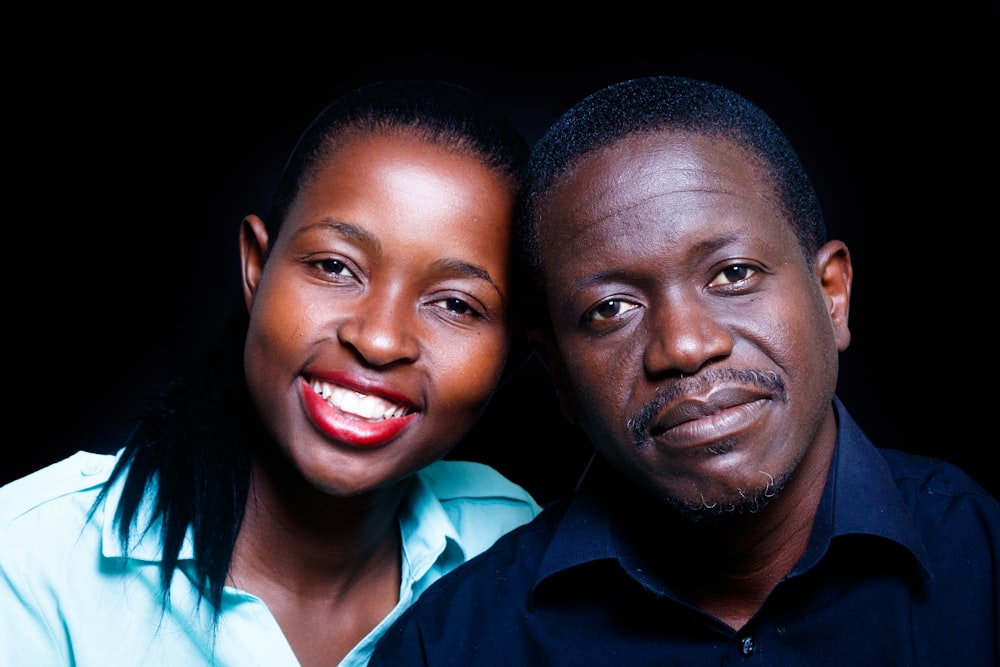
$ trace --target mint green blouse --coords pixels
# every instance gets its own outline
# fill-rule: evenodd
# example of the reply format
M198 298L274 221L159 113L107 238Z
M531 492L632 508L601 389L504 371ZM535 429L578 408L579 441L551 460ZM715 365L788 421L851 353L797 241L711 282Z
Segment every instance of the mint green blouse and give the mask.
M124 550L111 522L121 495L121 477L92 517L88 515L96 497L121 453L108 455L81 452L0 488L0 665L60 666L173 666L216 665L281 667L299 664L272 614L260 599L244 591L226 587L217 632L213 637L211 608L198 600L198 592L190 576L174 575L167 608L162 608L160 595L161 525L155 522L149 531L136 531ZM398 605L341 661L341 667L363 667L385 629L436 579L489 547L499 536L532 519L541 509L528 493L485 464L458 461L439 461L420 471L399 516L403 547L401 590ZM190 531L180 553L180 572L189 575L193 551Z

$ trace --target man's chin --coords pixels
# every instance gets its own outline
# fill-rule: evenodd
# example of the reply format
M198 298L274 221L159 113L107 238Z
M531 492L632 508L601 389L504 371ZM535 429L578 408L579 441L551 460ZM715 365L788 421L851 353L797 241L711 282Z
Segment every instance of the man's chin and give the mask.
M740 519L760 512L773 500L777 497L787 478L772 482L749 493L744 493L711 500L703 497L696 500L666 496L663 501L685 520L695 523L704 521L713 524L722 524Z

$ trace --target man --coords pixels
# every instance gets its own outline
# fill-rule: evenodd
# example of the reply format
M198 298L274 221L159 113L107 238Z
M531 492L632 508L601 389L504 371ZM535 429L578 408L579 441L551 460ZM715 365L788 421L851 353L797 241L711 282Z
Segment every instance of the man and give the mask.
M874 447L835 396L839 355L849 344L848 316L853 270L847 246L828 237L816 193L785 136L764 112L730 90L689 78L653 77L622 82L592 94L562 116L534 147L520 220L522 251L544 301L532 333L555 382L565 412L589 437L597 454L575 493L432 587L386 636L371 665L1000 665L1000 503L953 464Z

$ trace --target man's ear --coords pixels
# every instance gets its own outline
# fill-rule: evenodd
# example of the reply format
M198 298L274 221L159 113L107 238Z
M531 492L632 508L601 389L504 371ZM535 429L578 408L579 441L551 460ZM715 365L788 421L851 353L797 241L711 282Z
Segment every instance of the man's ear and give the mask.
M847 349L851 337L848 325L849 310L853 271L852 263L848 247L841 241L833 239L820 248L817 254L816 266L832 323L838 350L842 352Z
M537 327L527 327L527 337L542 361L553 383L562 414L571 424L578 425L577 421L563 363L553 336L550 330Z
M264 222L259 216L251 214L245 217L241 223L239 237L242 274L242 283L245 302L248 312L252 309L253 300L262 275L264 263L268 250L268 235Z

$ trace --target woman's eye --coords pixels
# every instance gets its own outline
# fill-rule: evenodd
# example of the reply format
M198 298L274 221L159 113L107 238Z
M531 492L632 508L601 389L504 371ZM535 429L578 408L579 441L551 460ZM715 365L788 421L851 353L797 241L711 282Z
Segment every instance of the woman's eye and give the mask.
M618 299L609 299L602 302L587 312L584 316L585 321L596 321L610 319L630 310L637 307L636 304Z
M756 273L756 270L746 265L732 265L724 269L711 281L710 286L718 286L734 284L746 280Z
M351 275L345 264L339 260L330 258L317 261L315 264L322 272L333 275Z
M459 315L465 315L469 314L477 316L481 314L467 302L458 298L452 297L439 300L434 303L440 307Z

